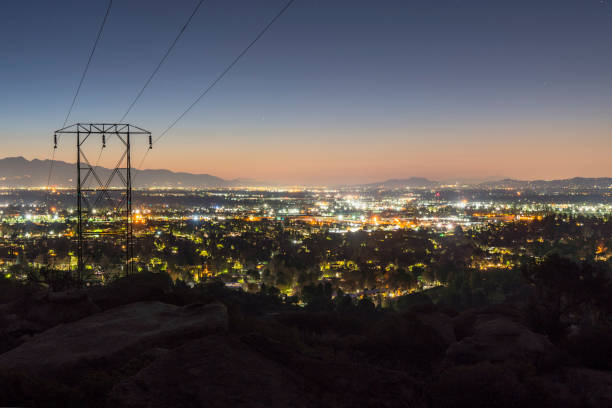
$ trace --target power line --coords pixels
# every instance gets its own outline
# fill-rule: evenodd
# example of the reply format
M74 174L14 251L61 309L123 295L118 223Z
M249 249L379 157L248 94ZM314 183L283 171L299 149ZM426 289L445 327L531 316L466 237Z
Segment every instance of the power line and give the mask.
M53 149L49 172L48 176L47 187L48 188L50 184L50 181L54 164L54 161L56 149L55 146Z
M243 50L220 74L198 97L194 102L187 107L187 109L180 114L152 143L156 143L172 129L196 104L218 83L249 50L269 29L296 0L289 0L287 3L274 17ZM151 149L147 149L136 169L142 169L142 166ZM135 174L134 180L135 178L138 173Z
M98 43L100 39L112 6L112 0L110 0L104 17L93 46L85 67L80 79L77 89L73 98L69 109L62 126L64 129L76 102L79 93L87 73ZM50 186L55 159L55 155L57 147L57 139L55 139L55 143L51 157L46 188L45 205L46 207L48 204L48 191Z
M193 107L197 105L204 96L222 79L251 48L272 26L285 12L292 5L295 0L289 0L285 5L274 17L241 52L205 90L197 97L195 101L184 110L157 138L152 143L156 143L170 131ZM142 157L138 165L137 169L141 169L144 162L151 150L149 148Z
M268 30L281 15L293 4L295 0L289 0L288 2L275 16L259 33L249 44L226 68L196 99L193 103L188 106L186 110L177 117L154 141L154 143L160 139L174 127L216 84L217 84L250 49Z
M112 4L112 0L110 0L103 20L99 30L95 41L84 70L81 76L79 83L68 112L64 121L62 128L65 127L76 101L85 77L89 68L92 59L103 31L105 25L111 9Z
M118 122L119 123L123 122L142 95L167 58L170 54L172 50L178 42L178 41L205 0L200 0L184 24L172 43L163 56L153 71L150 75L141 89L131 103L126 111ZM99 152L97 159L95 163L94 168L98 167L103 152L104 146L102 146Z
M50 162L48 175L47 184L45 191L45 198L44 202L46 207L48 206L49 190L54 164L55 158L56 148L54 145L53 149Z
M119 122L120 124L125 119L133 107L137 102L141 96L163 64L171 52L197 12L202 4L206 0L200 0L191 14L183 26L170 46L160 61L147 80L142 88L131 103Z

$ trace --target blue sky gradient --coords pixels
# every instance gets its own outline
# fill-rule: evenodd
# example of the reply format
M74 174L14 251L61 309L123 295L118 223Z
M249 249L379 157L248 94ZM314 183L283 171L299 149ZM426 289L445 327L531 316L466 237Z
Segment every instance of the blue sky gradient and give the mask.
M612 175L612 7L608 0L439 0L370 0L298 0L215 88L158 144L143 166L212 174L227 178L244 177L295 183L326 183L372 181L393 177L425 176L436 179L487 177L547 178ZM108 3L104 0L8 0L0 3L0 128L2 156L49 157L52 134L63 122ZM206 0L163 67L126 120L158 134L173 121L259 32L286 2L278 0ZM116 0L69 122L117 122L194 8L198 0ZM72 144L62 143L56 157L74 162Z

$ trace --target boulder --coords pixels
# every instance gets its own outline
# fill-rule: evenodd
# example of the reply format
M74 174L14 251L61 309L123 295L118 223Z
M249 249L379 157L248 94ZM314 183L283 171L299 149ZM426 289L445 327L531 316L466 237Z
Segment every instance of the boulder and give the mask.
M487 319L477 320L473 327L473 334L451 345L446 352L447 358L457 364L471 364L484 361L499 362L511 360L516 361L523 361L531 363L538 367L551 364L557 359L558 352L554 345L549 341L547 337L533 332L526 327L505 316L495 316L487 315Z
M16 347L25 341L30 339L32 335L43 331L44 327L39 324L28 321L15 314L3 315L0 330L0 353L3 353Z
M167 353L143 369L138 374L115 385L110 393L108 406L129 408L146 407L150 408L198 406L215 407L310 407L315 406L310 396L304 394L304 381L284 367L251 351L244 345L227 337L209 336L191 342Z
M348 407L362 406L383 407L420 407L425 405L423 396L422 385L403 371L383 368L363 362L356 362L333 358L327 355L319 358L311 354L306 355L287 344L276 341L260 334L253 333L242 337L242 341L248 345L254 351L284 366L303 378L309 386L317 396L317 406Z
M517 306L510 304L501 304L499 305L493 305L479 309L472 309L464 311L457 315L453 319L454 329L457 340L461 340L465 337L473 336L474 332L474 328L475 324L502 317L514 322L519 323L521 322L523 315L523 311Z
M479 317L477 312L474 310L469 310L461 313L453 318L453 322L455 335L457 340L460 340L466 337L473 336L474 332L474 326Z
M431 408L466 408L487 407L510 408L541 406L533 401L526 387L518 381L513 373L490 363L486 362L473 365L452 367L446 370L427 387L431 400Z
M564 372L566 386L570 389L572 393L577 394L581 396L581 405L586 408L612 407L612 373L608 371L601 371L583 368L566 368Z
M210 336L193 341L163 355L134 376L116 384L110 394L109 406L125 408L182 406L231 407L314 407L327 406L342 407L365 406L396 407L423 407L420 389L405 373L377 368L368 365L326 360L309 357L295 351L292 347L258 334L252 334L239 338L220 336Z
M107 285L99 287L93 287L88 292L94 303L103 309L107 309L140 301L163 301L168 294L172 289L172 280L167 273L157 273L143 272L124 277L111 282Z
M437 312L421 313L416 314L418 320L425 325L434 329L447 344L448 346L457 340L455 334L453 319L447 315L436 311Z
M54 375L66 378L83 374L78 370L101 369L112 366L128 359L135 354L152 347L184 341L195 336L227 330L228 322L227 310L223 304L193 305L179 307L158 302L139 302L98 313L78 321L56 326L35 336L29 341L6 353L0 355L0 371L6 372L13 371L24 372L34 376L47 375Z
M612 407L612 373L608 371L602 371L579 367L566 367L550 372L544 375L528 377L526 380L531 392L532 399L538 402L532 406L545 407L582 408L589 408Z
M25 315L26 320L39 324L47 328L52 327L58 324L72 322L101 311L99 307L93 303L87 294L81 291L73 292L61 292L57 293L53 292L48 293L45 297L33 303Z
M98 307L88 298L87 294L81 291L69 292L51 292L39 291L39 292L25 296L10 303L0 305L0 353L6 352L27 340L32 336L58 324L74 321L100 311Z

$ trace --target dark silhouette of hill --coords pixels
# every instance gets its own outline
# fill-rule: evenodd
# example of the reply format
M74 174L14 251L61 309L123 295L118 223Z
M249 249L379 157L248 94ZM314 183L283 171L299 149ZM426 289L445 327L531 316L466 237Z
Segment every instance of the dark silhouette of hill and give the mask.
M208 174L196 174L180 172L174 172L162 169L153 170L133 170L136 187L222 187L243 186L255 184L255 181L245 179L227 180ZM50 161L34 159L30 161L22 157L12 157L0 159L0 187L16 188L25 187L46 187L48 178ZM50 185L61 187L71 187L75 186L76 173L75 164L62 161L55 161ZM95 171L105 182L111 174L111 169L98 166Z
M557 190L562 189L587 189L591 188L602 189L609 189L612 185L612 178L608 177L592 178L575 177L569 179L547 180L526 180L506 179L481 183L478 186L485 188L507 188L522 189L545 190L549 190L553 189Z
M376 187L385 188L404 188L408 187L415 188L428 188L440 186L440 182L432 181L426 178L420 177L409 177L411 178L397 179L389 179L385 181L366 184L367 187L371 187L376 188Z
M505 189L509 188L516 189L534 190L538 191L572 189L609 189L612 185L612 177L591 178L575 177L569 179L547 180L520 180L508 178L483 182L464 182L464 184L485 189ZM413 177L401 179L390 179L380 182L371 183L364 185L365 187L376 188L434 188L442 186L446 183L431 180L421 177Z
M170 187L202 188L251 186L262 185L274 185L277 183L261 182L252 179L242 178L229 180L208 174L197 174L182 172L175 172L164 169L136 170L132 171L135 181L135 187L145 188L158 187L162 188ZM36 159L28 160L23 157L10 157L0 159L0 187L8 188L41 187L46 187L49 171L50 161ZM570 179L548 180L526 180L506 179L484 182L471 185L485 189L529 189L538 191L572 189L609 189L612 185L612 177L591 178L575 177ZM444 183L421 177L409 177L411 178L393 179L361 185L368 188L438 188ZM50 185L61 187L74 187L76 176L76 164L62 161L55 161ZM95 169L101 179L105 182L111 174L111 169L99 166ZM112 186L120 186L118 182Z

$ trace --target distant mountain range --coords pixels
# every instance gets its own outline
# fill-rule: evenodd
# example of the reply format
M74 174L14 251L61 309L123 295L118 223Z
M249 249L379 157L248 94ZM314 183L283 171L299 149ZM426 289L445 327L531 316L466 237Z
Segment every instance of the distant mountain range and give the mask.
M570 189L586 189L590 188L601 189L607 189L612 187L612 178L608 177L592 178L575 177L570 179L548 180L533 180L529 181L510 179L481 183L478 185L484 188L508 188L530 190L547 190Z
M594 178L589 178L575 177L575 178L555 180L519 180L506 178L506 179L482 182L458 182L459 186L467 186L486 189L508 189L545 191L546 190L579 189L607 189L612 187L612 178L608 177ZM456 184L454 183L433 181L422 177L413 177L402 179L391 179L381 182L365 184L366 187L375 188L437 188L445 185Z
M196 174L158 169L160 170L133 170L133 185L137 188L164 188L179 187L192 188L241 187L271 185L277 184L259 182L251 179L238 179L228 180L208 174ZM504 189L509 188L523 190L535 190L539 191L569 189L586 189L590 188L607 189L612 187L612 178L608 177L596 178L586 178L576 177L571 179L553 180L517 180L508 178L495 181L478 182L470 181L459 182L459 186L468 185L475 188L492 189ZM0 188L43 187L47 185L50 164L50 160L28 160L22 157L0 158ZM411 178L391 179L380 182L360 185L369 188L437 188L454 183L433 181L423 177L409 177ZM61 187L74 187L76 176L76 164L55 160L50 185ZM97 167L96 171L103 183L107 182L112 170L104 167ZM119 181L116 175L112 186L119 186ZM95 187L96 181L92 178L90 186Z
M381 188L429 188L429 187L433 188L438 187L441 183L434 181L432 181L422 177L410 177L412 178L398 179L391 179L381 182L374 183L370 183L365 185L366 187Z
M197 174L177 172L166 170L132 170L134 187L185 187L189 188L208 187L227 187L256 185L256 181L245 179L226 180L209 174ZM0 159L0 187L10 188L31 187L46 187L49 175L50 160L28 160L22 157L12 157ZM76 164L55 160L50 185L61 187L74 187L76 178ZM104 167L96 167L96 172L104 184L108 179L112 170ZM119 179L115 175L116 181L110 184L114 186L119 186ZM92 176L91 183L93 188L96 182Z

